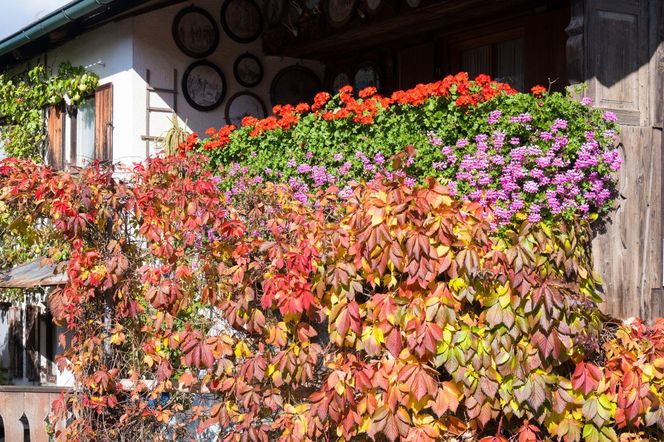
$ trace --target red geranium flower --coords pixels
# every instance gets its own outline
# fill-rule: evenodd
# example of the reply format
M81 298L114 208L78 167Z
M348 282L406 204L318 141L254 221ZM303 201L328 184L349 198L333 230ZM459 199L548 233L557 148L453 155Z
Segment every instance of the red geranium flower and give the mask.
M242 119L242 125L243 127L248 126L254 126L258 121L258 119L252 116L247 116Z
M301 114L307 112L309 109L309 105L306 103L299 103L295 108L295 110L296 112Z
M363 89L359 92L359 97L361 98L365 98L370 97L376 94L378 90L374 87L370 86Z
M327 102L328 102L330 98L330 94L326 92L319 92L315 97L314 99L314 103L311 109L314 111L318 110L324 107Z
M547 89L540 85L536 85L537 86L533 86L531 89L532 94L536 96L540 96L547 92Z

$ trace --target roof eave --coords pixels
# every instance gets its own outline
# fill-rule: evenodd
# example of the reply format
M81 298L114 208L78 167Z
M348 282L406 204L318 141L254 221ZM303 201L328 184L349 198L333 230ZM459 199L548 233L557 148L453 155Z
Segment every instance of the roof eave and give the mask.
M0 41L0 57L22 47L24 45L30 43L63 26L109 5L116 0L76 0L68 4L23 28Z

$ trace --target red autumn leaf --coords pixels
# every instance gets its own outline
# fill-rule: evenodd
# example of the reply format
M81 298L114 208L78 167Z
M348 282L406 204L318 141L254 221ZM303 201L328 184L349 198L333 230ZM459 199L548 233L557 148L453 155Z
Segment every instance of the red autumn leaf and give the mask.
M195 379L191 372L192 371L186 370L183 374L179 376L178 380L179 384L183 386L185 388L187 388L193 385L195 381Z
M367 433L370 437L375 438L375 435L382 432L389 441L394 441L401 437L405 437L408 433L410 426L410 418L407 411L401 406L394 415L387 406L381 406L373 415L371 425Z
M425 366L415 364L411 364L406 366L400 371L398 379L402 384L401 390L405 393L411 392L417 401L419 401L429 393L433 394L435 392L437 383L434 377L436 372Z
M445 380L441 385L434 399L430 400L429 405L436 414L437 416L442 417L447 411L456 412L461 394L457 387L454 383Z
M586 394L596 389L600 381L603 377L601 370L596 366L590 363L580 362L577 365L572 377L572 384L575 389Z
M357 335L361 335L361 323L359 313L359 308L357 302L352 301L340 307L338 315L334 321L336 330L341 336L345 336L349 329L353 331Z
M534 425L530 425L528 421L524 421L523 425L520 428L518 432L518 442L539 442L540 440L539 436L540 432L540 429Z
M398 356L402 349L403 344L402 341L401 332L399 328L391 326L387 326L387 329L389 329L389 332L385 333L385 345L388 350L394 357L398 357Z
M486 436L479 440L479 442L510 442L507 438L503 436L498 435L496 436Z
M214 363L214 357L211 351L206 344L202 335L196 331L184 332L184 336L180 338L182 342L181 347L183 354L183 361L187 366L199 368L211 368Z

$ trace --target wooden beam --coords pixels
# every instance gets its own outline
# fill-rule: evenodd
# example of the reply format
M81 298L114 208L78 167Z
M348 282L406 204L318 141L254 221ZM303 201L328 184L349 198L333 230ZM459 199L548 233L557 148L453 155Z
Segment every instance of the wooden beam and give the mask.
M466 0L438 2L402 13L364 22L335 31L328 27L311 27L319 30L316 35L305 35L295 38L285 28L266 33L263 42L266 55L274 55L322 59L350 49L357 50L398 39L408 38L428 32L455 26L472 24L479 19L501 16L504 18L507 11L517 15L530 14L537 5L542 3L529 0L491 1L483 0Z

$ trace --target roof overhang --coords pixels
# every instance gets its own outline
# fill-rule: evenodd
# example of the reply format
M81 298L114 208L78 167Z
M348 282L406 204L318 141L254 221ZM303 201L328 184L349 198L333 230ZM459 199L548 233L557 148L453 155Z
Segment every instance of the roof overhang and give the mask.
M64 285L67 281L67 276L66 271L67 261L53 265L41 265L41 260L35 260L30 262L17 266L6 272L0 272L0 288L34 288Z
M0 71L4 68L29 60L90 30L96 28L114 20L119 20L127 17L129 12L136 11L140 13L141 6L147 3L155 4L150 9L160 8L183 0L74 0L1 40L0 41Z

